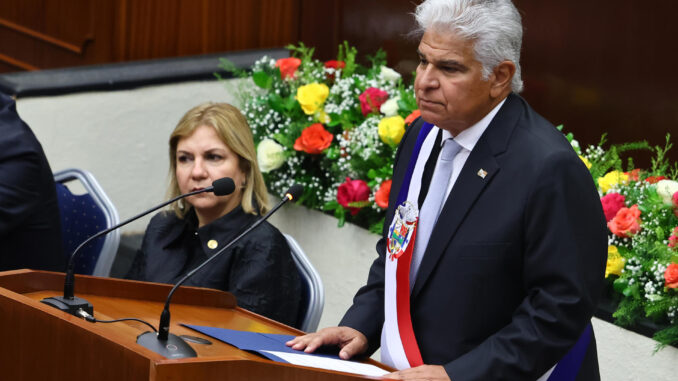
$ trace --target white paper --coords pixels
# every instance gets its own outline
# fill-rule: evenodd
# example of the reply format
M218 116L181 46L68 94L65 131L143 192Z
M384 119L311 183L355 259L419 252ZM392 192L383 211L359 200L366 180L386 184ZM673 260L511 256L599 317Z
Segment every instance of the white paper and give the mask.
M260 351L272 354L292 364L329 370L338 371L369 376L379 377L391 373L373 365L325 357L274 351Z

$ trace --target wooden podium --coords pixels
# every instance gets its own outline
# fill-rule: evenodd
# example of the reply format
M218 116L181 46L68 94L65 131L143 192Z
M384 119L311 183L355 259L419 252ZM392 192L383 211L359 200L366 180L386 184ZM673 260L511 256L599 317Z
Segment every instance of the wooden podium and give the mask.
M0 272L0 324L2 343L0 351L0 379L7 380L216 380L349 380L370 379L372 378L275 362L234 347L180 325L181 323L269 333L298 334L302 332L237 307L234 295L217 290L187 287L180 287L173 296L171 308L171 332L177 335L188 335L208 339L212 345L189 343L197 352L197 358L169 360L136 344L136 337L150 328L145 325L134 321L110 323L91 323L53 308L40 302L44 297L59 296L63 293L64 274L44 271L16 270ZM85 299L94 306L94 316L101 321L132 317L142 319L157 327L160 314L171 286L160 284L76 275L75 295ZM375 361L367 360L372 364L388 369Z

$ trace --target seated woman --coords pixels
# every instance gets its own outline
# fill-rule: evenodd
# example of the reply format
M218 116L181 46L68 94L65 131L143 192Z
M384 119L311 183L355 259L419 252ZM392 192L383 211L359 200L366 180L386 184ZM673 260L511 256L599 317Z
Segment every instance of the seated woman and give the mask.
M184 115L172 133L169 140L170 174L169 198L210 186L214 180L224 177L233 178L237 189L229 196L217 196L208 192L188 197L173 205L173 211L163 211L154 216L147 227L141 248L135 259L127 278L148 281L174 284L186 274L218 251L267 211L267 191L256 160L256 153L250 128L246 120L236 107L224 103L208 103L194 107ZM285 238L273 225L264 222L187 281L185 285L220 289L234 294L239 306L289 325L296 324L301 294L301 281Z

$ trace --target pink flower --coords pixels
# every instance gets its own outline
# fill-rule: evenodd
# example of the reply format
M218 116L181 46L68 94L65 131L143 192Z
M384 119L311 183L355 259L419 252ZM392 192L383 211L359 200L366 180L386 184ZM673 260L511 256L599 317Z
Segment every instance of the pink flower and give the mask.
M356 207L350 207L348 203L366 201L369 199L370 189L366 182L362 180L351 180L348 176L345 182L338 187L337 196L337 202L345 208L349 209L351 214L354 215L359 212L360 208Z
M601 198L601 201L606 219L608 222L613 219L621 208L625 206L625 197L619 193L611 192Z
M620 209L612 220L608 222L608 227L613 234L623 238L628 238L636 234L640 231L640 225L641 221L640 216L641 213L637 205L633 205L630 209L624 207Z
M678 208L678 192L675 192L672 197L674 207Z
M368 87L359 97L361 108L362 114L366 116L372 113L379 113L381 105L388 99L388 93L382 90L372 87Z
M678 227L675 227L673 231L673 234L669 237L668 241L668 247L674 249L678 249Z

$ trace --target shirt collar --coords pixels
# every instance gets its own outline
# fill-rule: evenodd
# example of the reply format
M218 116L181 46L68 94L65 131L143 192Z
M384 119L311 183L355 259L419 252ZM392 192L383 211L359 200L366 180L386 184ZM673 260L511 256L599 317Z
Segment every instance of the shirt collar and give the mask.
M454 138L455 142L459 144L462 148L468 151L472 151L478 141L492 120L506 100L505 98L479 121L470 127L462 131L456 136ZM448 138L453 138L450 132L446 130L442 130L442 137L443 141Z

